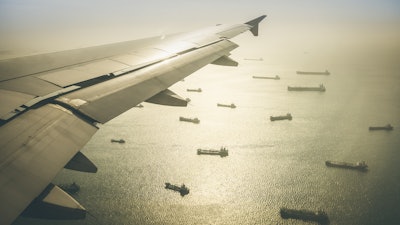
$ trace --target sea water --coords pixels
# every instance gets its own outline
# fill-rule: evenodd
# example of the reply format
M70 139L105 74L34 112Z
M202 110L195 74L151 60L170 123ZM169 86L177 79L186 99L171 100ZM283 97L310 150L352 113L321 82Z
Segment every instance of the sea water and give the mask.
M322 71L328 69L332 74L328 76L316 76L296 75L295 70L305 70L297 66L283 65L269 65L263 61L242 61L238 68L219 67L210 65L174 85L171 89L185 98L192 99L186 108L163 106L143 103L144 108L134 108L104 125L99 125L100 129L82 150L99 168L95 175L66 170L61 171L53 183L78 183L82 189L74 196L89 212L86 219L75 221L51 221L20 218L13 224L142 224L168 224L172 225L185 224L305 224L309 222L281 218L279 212L280 207L299 209L323 210L327 213L332 224L400 224L400 100L400 70L369 66L333 66L329 68L316 68ZM368 172L325 167L325 160L353 162L365 160L369 167ZM229 148L229 156L224 157L195 154L198 148L211 148L218 149L222 146ZM286 86L317 86L324 83L327 92L288 92ZM191 192L182 198L179 193L163 188L166 181L180 186L183 182ZM369 131L368 127L388 124L395 126L393 131ZM270 116L285 115L291 113L294 120L270 121ZM180 116L199 118L200 123L196 124L178 121ZM280 80L253 79L252 76L271 76L280 75ZM217 103L228 104L234 103L238 108L217 107ZM186 92L186 88L202 88L202 93ZM110 143L113 138L126 140L124 144Z

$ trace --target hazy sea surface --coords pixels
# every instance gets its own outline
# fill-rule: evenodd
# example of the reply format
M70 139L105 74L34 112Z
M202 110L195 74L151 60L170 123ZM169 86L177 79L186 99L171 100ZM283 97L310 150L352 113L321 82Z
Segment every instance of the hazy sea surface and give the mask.
M200 224L309 224L309 222L281 219L279 212L280 207L326 211L332 224L400 224L400 218L400 70L369 66L332 66L328 68L306 68L299 66L269 65L264 61L242 61L238 68L219 67L211 65L206 67L173 86L172 90L191 101L187 108L177 108L143 103L144 108L135 108L104 125L100 125L100 129L82 151L98 166L99 170L95 175L63 170L55 180L55 184L75 182L81 186L81 191L73 196L90 212L84 221L48 221L20 218L14 224L143 224ZM325 160L354 162L365 160L370 168L367 172L325 167ZM225 145L229 150L229 157L197 155L196 148L218 148ZM286 86L317 86L322 83L326 86L327 92L288 92ZM179 193L164 189L165 181L179 185L183 183L190 188L190 193L182 198ZM312 76L296 75L295 70L326 70L331 72L331 76ZM374 125L385 125L390 122L394 127L393 131L369 131L368 127ZM291 112L293 121L270 121L270 115L284 115ZM201 119L199 124L180 122L178 116L195 117ZM269 80L253 79L252 75L261 76L280 76L282 80ZM236 104L236 109L217 107L217 103ZM124 138L125 144L110 143L111 138ZM186 88L201 88L203 93L186 92Z

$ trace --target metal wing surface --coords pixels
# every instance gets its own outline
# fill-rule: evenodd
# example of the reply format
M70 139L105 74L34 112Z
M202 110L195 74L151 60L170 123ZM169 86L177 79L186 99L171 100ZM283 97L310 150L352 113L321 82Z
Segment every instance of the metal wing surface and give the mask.
M248 30L258 36L258 23L266 17L262 16L243 24L220 25L188 33L169 35L162 39L158 37L80 49L4 60L0 62L0 224L10 224L19 214L40 218L63 219L84 218L86 211L79 203L51 183L56 174L63 168L96 173L97 168L79 151L97 130L96 124L106 122L144 101L173 106L186 106L187 102L168 89L173 84L208 64L212 63L220 65L235 66L236 62L229 58L230 52L238 46L229 39Z

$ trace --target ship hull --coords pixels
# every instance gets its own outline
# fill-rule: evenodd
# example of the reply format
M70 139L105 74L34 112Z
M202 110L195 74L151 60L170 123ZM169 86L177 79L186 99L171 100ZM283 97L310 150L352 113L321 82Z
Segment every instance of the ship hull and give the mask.
M325 92L326 90L325 88L315 87L292 87L288 86L288 91L312 91Z
M323 72L317 72L301 71L296 71L297 74L302 75L330 75L330 72L327 71Z
M182 196L187 195L189 193L189 189L187 188L183 185L180 187L169 183L165 183L165 189L169 189L180 193L181 195Z
M235 108L237 107L233 104L228 105L226 104L222 104L218 103L217 106L220 107L234 108Z
M284 116L270 116L270 120L272 121L281 120L292 120L292 118L291 114L288 114Z
M282 218L287 219L298 219L306 221L313 221L317 222L321 224L329 224L330 222L328 217L326 213L322 211L317 211L317 212L306 210L300 210L284 208L280 208L280 214Z
M272 77L258 76L253 76L254 79L269 79L278 80L281 78L278 76Z
M378 130L384 130L389 131L393 130L393 127L389 125L381 127L369 127L370 132L371 131Z
M210 150L198 149L197 152L198 155L218 155L222 157L228 156L228 152L227 150L223 151L219 150Z
M367 165L360 165L353 163L342 162L332 161L327 161L325 162L326 166L331 167L342 168L349 169L353 169L362 171L366 171L367 169Z
M200 123L200 122L201 121L196 118L192 119L190 118L180 117L179 120L185 122L189 122L197 124Z

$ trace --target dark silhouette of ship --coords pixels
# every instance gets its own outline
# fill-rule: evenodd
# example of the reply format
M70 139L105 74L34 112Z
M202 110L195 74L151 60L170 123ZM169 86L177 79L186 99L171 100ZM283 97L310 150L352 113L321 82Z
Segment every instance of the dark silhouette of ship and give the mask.
M196 89L187 89L187 92L202 92L202 89L200 88Z
M290 120L292 120L292 115L289 113L285 114L287 115L279 116L270 116L270 120L272 121L279 120L287 120L285 119Z
M220 157L224 157L228 156L228 149L224 148L226 147L221 147L220 150L208 149L197 149L197 154L200 155L204 154L209 155L219 155Z
M330 75L330 72L327 70L323 71L325 72L319 72L303 71L296 71L297 74L302 75Z
M180 122L181 121L188 122L196 123L196 124L200 123L200 120L197 118L193 118L179 117Z
M351 163L335 161L327 161L325 162L326 166L331 167L343 168L350 169L354 169L362 171L366 171L368 167L365 161L361 161L356 163Z
M263 58L259 57L261 58L244 58L244 60L255 61L263 61Z
M319 87L294 87L288 86L288 91L314 91L325 92L326 90L326 89L323 84L320 84Z
M189 189L184 185L186 184L182 184L181 186L174 185L167 182L165 184L165 189L169 189L174 191L179 192L182 197L188 194L189 194Z
M298 219L306 221L314 221L319 223L320 224L329 224L330 222L327 213L321 210L317 211L303 210L292 209L286 208L281 208L280 210L280 214L283 219Z
M236 105L233 103L229 104L225 104L217 103L217 106L220 107L224 107L233 108L231 109L236 108Z
M392 126L389 124L385 125L387 126L373 126L369 127L370 132L371 131L378 130L384 130L389 131L393 130L393 126Z
M280 78L277 74L275 77L261 76L253 76L254 79L270 79L279 80Z
M111 139L111 142L114 143L118 143L122 144L126 142L125 141L124 139Z

